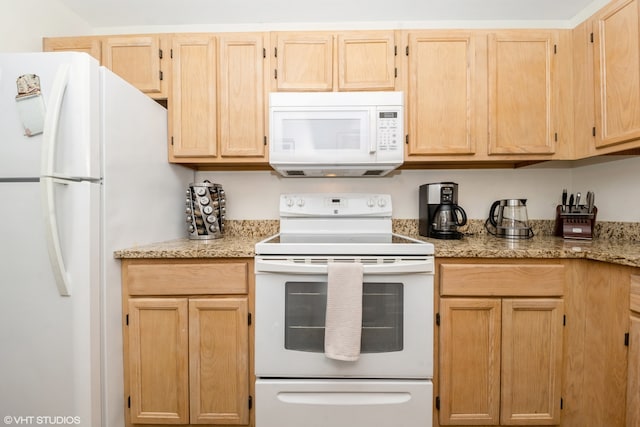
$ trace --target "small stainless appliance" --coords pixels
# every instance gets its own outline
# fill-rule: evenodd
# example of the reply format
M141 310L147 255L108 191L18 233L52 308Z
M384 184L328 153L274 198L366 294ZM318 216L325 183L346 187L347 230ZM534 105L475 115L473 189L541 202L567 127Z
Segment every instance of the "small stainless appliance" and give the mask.
M191 183L186 192L186 220L190 239L214 239L223 237L224 227L224 221L226 210L226 203L225 192L220 184L216 184L206 181L199 183Z
M528 218L526 204L527 199L502 199L494 202L490 209L489 216L484 225L489 233L502 238L521 239L531 238L534 234L531 228L528 224Z
M466 212L457 204L458 200L458 184L451 182L441 182L421 185L419 191L419 233L421 236L430 237L441 239L461 239L463 234L456 229L466 224L467 220Z

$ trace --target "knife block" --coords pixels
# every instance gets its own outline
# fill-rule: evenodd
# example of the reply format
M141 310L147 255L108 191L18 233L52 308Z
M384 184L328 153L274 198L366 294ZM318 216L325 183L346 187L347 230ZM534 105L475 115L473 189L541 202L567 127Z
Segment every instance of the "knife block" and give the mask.
M590 213L587 207L583 205L578 206L571 209L567 206L565 212L562 211L562 205L556 206L556 218L555 235L568 239L592 240L596 221L597 208L594 206Z

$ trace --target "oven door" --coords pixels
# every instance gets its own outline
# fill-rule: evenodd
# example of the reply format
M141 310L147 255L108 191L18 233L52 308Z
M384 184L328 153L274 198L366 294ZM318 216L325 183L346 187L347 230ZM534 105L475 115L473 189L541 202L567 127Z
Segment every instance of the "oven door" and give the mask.
M363 290L363 323L360 358L354 362L341 361L327 358L324 354L324 322L326 307L327 265L291 260L256 257L256 300L255 371L257 377L308 378L365 378L374 379L433 378L433 258L423 257L413 261L403 260L390 264L364 265Z

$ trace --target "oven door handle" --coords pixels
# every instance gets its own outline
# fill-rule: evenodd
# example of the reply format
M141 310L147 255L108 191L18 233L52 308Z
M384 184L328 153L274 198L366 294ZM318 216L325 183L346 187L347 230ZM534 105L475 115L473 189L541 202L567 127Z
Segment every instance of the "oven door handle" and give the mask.
M295 262L287 260L275 260L255 259L255 271L259 272L295 274L328 274L328 264L318 264ZM418 260L405 260L393 263L367 264L363 264L363 275L390 274L433 273L434 269L433 264L433 259L422 259Z

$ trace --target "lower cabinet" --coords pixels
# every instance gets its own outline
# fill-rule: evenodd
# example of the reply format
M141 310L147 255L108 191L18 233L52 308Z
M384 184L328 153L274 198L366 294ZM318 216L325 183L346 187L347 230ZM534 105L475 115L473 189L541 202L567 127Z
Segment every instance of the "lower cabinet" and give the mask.
M252 280L250 276L252 261L187 261L123 260L123 275L124 349L126 425L162 425L166 424L195 425L250 425L250 414L252 381L250 357L250 310L249 291Z
M565 279L564 265L558 264L443 264L439 266L440 301L439 307L439 394L437 401L440 425L556 425L560 423L564 308L563 294Z
M627 396L626 427L640 426L640 275L631 275L630 320L630 324L627 342L629 346L628 361L628 369Z

